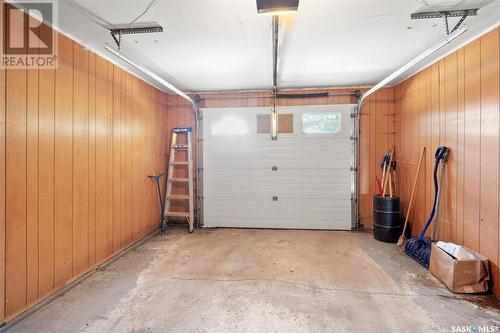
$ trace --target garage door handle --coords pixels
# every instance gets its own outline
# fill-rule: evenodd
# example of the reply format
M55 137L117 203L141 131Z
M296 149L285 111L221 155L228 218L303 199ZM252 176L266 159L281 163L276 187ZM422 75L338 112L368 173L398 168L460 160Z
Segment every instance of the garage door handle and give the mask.
M272 166L272 171L277 171L278 169L278 167L276 166Z
M273 196L272 200L274 201L278 201L278 197L277 196Z

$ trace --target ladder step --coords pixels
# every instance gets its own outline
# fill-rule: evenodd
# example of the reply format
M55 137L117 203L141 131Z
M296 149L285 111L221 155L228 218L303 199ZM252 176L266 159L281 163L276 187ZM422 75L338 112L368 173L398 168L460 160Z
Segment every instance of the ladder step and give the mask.
M178 217L190 217L190 214L187 212L167 212L167 216Z
M175 144L177 145L173 145L172 148L172 149L179 150L188 150L189 146L188 148L188 145L180 144Z
M188 165L188 161L174 161L169 164L173 165Z
M168 181L173 182L187 182L191 179L187 178L171 178L169 179L168 180Z
M187 200L189 199L189 195L167 195L167 199L172 199L176 200L174 199L183 200Z
M172 131L174 133L189 133L193 130L192 129L191 127L187 128L173 128Z

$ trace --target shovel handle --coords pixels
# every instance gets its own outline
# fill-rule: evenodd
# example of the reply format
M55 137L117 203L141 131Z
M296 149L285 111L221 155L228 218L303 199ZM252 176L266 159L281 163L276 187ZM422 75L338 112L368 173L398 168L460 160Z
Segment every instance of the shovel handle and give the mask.
M405 230L406 230L409 218L416 189L422 162L425 153L426 147L424 146L421 153L414 181L408 207L406 214L405 221L402 232L398 241L397 245L400 246L402 245L404 238Z

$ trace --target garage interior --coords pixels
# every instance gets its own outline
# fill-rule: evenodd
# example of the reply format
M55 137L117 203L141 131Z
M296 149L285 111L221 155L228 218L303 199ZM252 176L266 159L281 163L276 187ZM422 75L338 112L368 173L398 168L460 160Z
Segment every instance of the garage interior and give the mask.
M500 0L353 0L245 0L231 1L123 0L0 1L2 63L0 76L0 330L12 332L380 332L494 332L500 329L500 27Z

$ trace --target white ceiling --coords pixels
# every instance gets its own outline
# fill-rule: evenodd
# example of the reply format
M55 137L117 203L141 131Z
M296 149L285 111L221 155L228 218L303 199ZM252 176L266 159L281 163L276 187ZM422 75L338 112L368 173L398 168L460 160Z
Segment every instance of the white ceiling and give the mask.
M445 36L443 20L410 20L410 14L424 7L424 0L390 0L386 1L368 0L300 0L298 15L289 15L281 18L279 88L304 87L372 85ZM156 21L164 27L163 33L124 36L122 52L139 63L188 91L214 91L260 89L269 89L272 85L272 59L271 16L257 16L255 0L221 1L182 1L156 0L152 7L138 22ZM151 0L60 0L59 5L59 29L75 38L87 46L105 55L104 42L115 45L108 32L97 23L108 24L128 23L146 9ZM482 7L477 17L467 18L468 32L433 56L427 63L500 21L500 0L468 0L450 1L426 0L432 8L453 7ZM458 20L450 19L452 25Z

